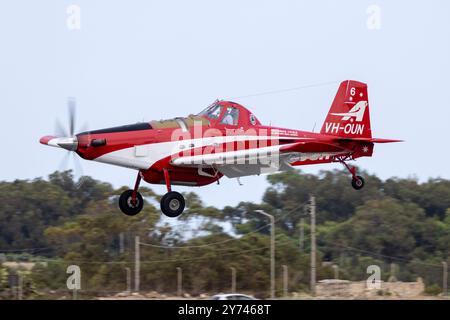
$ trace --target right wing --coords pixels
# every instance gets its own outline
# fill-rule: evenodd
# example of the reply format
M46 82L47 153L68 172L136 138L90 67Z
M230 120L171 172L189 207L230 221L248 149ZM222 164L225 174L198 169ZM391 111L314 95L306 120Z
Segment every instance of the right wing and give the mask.
M292 169L291 163L297 162L303 159L321 158L333 155L345 154L349 151L335 144L315 141L304 141L283 145L278 145L266 147L214 153L194 155L182 156L171 160L171 164L175 166L184 167L197 167L199 170L199 174L203 174L203 168L213 168L230 178L273 173L279 171L286 171Z

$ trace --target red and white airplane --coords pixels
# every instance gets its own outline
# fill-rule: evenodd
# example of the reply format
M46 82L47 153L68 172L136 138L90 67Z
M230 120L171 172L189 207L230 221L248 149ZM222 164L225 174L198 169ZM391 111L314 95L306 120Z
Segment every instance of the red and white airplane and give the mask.
M262 125L254 114L240 104L228 101L217 101L198 114L169 120L153 121L73 134L73 119L71 119L70 137L45 136L39 140L42 144L74 151L84 159L130 168L138 171L134 188L123 192L119 199L119 208L127 215L137 215L142 209L144 202L138 190L141 180L154 184L166 184L167 192L161 199L161 211L169 217L178 217L186 207L184 197L179 193L172 190L172 185L201 186L217 182L224 176L231 178L289 170L294 166L323 163L340 162L348 169L352 177L352 185L357 191L364 186L364 179L356 173L356 169L345 162L361 157L372 157L374 143L401 142L397 140L372 138L369 111L367 85L353 80L348 80L341 83L320 133L308 132Z

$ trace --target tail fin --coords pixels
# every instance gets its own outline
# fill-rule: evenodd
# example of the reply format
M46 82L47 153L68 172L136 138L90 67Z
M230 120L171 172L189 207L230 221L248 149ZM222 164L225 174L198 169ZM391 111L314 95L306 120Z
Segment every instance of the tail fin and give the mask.
M347 138L372 138L370 123L369 104L368 100L367 85L358 81L350 80L346 80L341 83L338 90L329 112L323 125L321 131L322 134L332 135Z

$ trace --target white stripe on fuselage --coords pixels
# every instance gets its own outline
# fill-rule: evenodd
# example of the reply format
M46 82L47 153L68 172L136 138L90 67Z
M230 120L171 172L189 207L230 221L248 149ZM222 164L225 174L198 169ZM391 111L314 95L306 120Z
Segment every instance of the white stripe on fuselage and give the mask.
M146 148L147 155L138 157L136 154L135 147L132 147L119 150L106 154L94 159L94 161L135 169L142 170L148 169L158 161L167 157L181 152L185 152L191 149L231 142L248 141L253 141L258 140L262 141L267 140L287 139L292 140L308 140L313 138L299 137L265 136L250 136L238 135L236 136L224 136L210 137L154 143L138 146L141 150ZM277 152L282 145L275 146L277 150ZM179 148L182 146L186 147L183 149Z
M237 164L256 164L262 160L276 160L279 154L280 144L275 146L271 146L258 148L237 150L213 153L203 154L191 156L186 156L174 159L172 163L179 166L214 165ZM295 143L283 145L286 146L295 145Z

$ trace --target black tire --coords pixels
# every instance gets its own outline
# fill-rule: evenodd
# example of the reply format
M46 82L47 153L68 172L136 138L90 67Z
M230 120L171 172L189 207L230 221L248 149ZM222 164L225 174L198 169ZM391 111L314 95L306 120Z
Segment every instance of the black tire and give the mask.
M167 216L173 218L180 216L183 212L185 207L185 199L180 193L171 191L164 195L161 200L160 204L162 213Z
M363 188L365 183L364 178L360 176L355 176L357 177L353 178L351 183L353 188L356 190L359 190Z
M129 216L133 216L136 215L142 210L144 202L142 197L140 193L138 191L136 194L136 203L134 206L132 203L132 198L133 190L127 190L122 193L119 199L119 207L124 214Z

